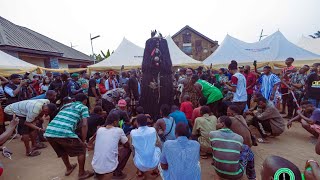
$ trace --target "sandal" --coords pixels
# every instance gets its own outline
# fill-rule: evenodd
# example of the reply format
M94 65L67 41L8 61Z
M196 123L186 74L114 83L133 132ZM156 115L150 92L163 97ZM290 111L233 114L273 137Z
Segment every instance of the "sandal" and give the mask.
M47 148L47 147L48 146L43 143L40 143L36 144L36 145L34 149L35 150L37 150Z
M87 179L93 176L94 176L94 172L90 171L85 171L85 172L82 176L78 176L78 180L82 180Z
M33 150L32 152L31 150L31 152L27 154L27 156L32 157L38 156L42 153L41 152Z
M71 165L71 169L66 171L65 174L65 176L69 176L77 166L77 163Z
M145 179L144 173L138 170L137 169L136 175L137 179Z
M156 169L151 172L151 176L153 176L155 178L159 176L160 176L159 170L157 169Z
M257 138L257 141L260 143L269 143L269 141L265 139L261 138Z

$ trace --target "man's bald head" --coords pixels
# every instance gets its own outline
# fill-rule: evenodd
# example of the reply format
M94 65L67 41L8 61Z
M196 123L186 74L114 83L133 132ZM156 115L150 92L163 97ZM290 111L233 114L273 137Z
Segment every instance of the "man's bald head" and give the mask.
M264 160L262 169L261 170L261 179L263 180L267 180L274 179L274 176L277 171L282 168L287 168L291 170L294 173L295 177L296 180L302 180L301 173L298 167L288 160L278 156L269 156Z

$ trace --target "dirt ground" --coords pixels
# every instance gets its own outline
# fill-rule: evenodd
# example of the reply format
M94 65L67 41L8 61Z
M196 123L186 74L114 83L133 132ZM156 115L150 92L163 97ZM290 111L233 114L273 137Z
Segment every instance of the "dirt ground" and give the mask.
M0 179L1 180L72 180L77 179L77 169L68 177L64 177L65 168L62 160L58 159L52 148L48 144L48 148L41 150L42 154L39 156L31 158L24 155L24 148L23 144L20 140L16 139L7 146L14 154L12 160L5 158L1 156L1 162L4 166L4 173ZM303 129L299 123L294 123L292 128L290 130L286 130L280 137L270 139L270 144L259 144L259 146L252 148L255 154L255 166L258 180L260 177L260 170L264 159L270 155L277 155L286 158L298 166L302 171L306 161L311 158L320 161L320 157L315 153L314 146L311 141L313 140L310 135ZM209 179L214 179L214 174L210 159L201 160L202 175L202 179L206 180ZM128 175L127 180L136 179L135 176L136 169L131 158L129 160L123 172ZM91 169L92 152L89 152L89 157L87 157L86 165L86 169ZM71 158L71 162L75 163L77 158ZM149 180L153 178L147 176ZM156 180L161 179L159 176Z

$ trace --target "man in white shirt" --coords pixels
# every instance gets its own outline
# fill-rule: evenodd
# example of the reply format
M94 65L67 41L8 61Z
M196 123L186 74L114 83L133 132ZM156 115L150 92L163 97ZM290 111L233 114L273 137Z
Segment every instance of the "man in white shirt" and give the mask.
M96 139L94 150L94 154L92 162L92 166L96 174L97 180L102 180L106 178L106 175L113 172L113 179L123 179L127 176L122 172L130 156L131 152L130 146L128 142L128 138L125 135L123 130L118 127L120 118L118 114L114 113L110 113L107 118L105 127L100 127L96 134L95 141ZM123 144L123 147L118 147L119 141Z
M246 79L244 75L238 72L237 64L233 63L228 66L228 68L230 73L234 75L231 78L231 86L227 85L228 89L233 92L233 104L237 105L241 111L241 113L243 112L246 106L247 100L246 81Z
M22 137L22 141L24 142L26 150L26 155L31 157L36 156L41 154L37 149L45 148L47 146L41 143L37 144L36 141L37 131L44 132L42 128L36 126L37 121L42 121L53 115L57 109L56 105L52 103L47 99L38 99L34 100L29 100L21 101L8 105L4 110L5 113L10 116L16 115L19 119L18 132ZM29 143L30 139L32 144L32 149Z
M158 167L160 160L161 151L159 147L160 147L161 143L159 139L156 131L155 128L147 126L147 118L144 114L140 114L136 117L138 125L138 129L136 129L132 130L130 134L131 138L131 142L134 155L134 156L133 160L135 165L138 169L138 177L144 177L144 172L154 170L152 174L153 175L158 175L157 167Z

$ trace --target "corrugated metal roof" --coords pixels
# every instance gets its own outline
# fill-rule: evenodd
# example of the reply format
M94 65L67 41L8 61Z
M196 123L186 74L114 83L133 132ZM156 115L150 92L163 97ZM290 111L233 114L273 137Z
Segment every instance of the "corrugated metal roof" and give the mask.
M24 27L16 25L0 16L0 46L10 46L28 49L39 51L54 53L59 53L63 57L68 59L79 60L89 61L93 61L93 59L87 55L74 49L56 41L36 32Z

